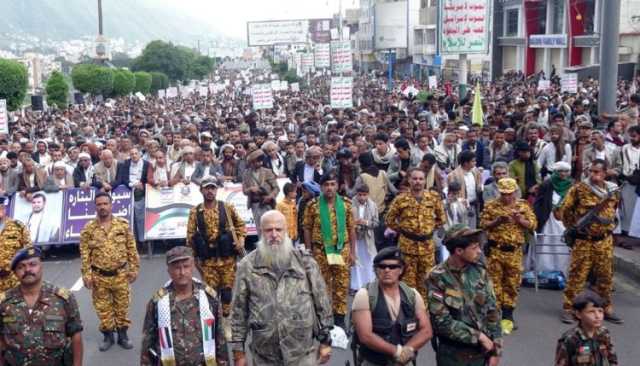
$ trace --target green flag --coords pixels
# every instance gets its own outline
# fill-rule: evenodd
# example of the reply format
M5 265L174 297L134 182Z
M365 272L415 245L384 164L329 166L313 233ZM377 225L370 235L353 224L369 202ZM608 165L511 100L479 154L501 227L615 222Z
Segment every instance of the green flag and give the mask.
M483 113L481 101L481 97L480 86L477 82L475 89L474 95L474 99L472 111L472 124L475 125L483 126Z

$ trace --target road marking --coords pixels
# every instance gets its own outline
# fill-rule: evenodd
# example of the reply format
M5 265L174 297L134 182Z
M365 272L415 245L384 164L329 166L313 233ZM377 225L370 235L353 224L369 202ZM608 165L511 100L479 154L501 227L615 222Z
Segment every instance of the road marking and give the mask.
M82 278L81 276L74 284L71 288L70 291L72 292L76 292L80 290L81 290L84 285Z

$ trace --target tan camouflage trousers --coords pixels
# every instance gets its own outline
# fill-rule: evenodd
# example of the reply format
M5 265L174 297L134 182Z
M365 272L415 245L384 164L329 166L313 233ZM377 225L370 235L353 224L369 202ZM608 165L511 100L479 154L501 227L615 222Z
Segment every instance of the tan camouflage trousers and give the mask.
M0 293L4 292L20 284L16 277L13 273L9 273L5 278L0 279Z
M350 248L347 243L340 254L346 264L341 266L337 265L329 265L323 248L313 247L313 256L318 264L326 284L332 301L333 313L339 315L346 315L347 311L347 307L348 293L350 281L350 268L347 264L349 259Z
M426 248L426 250L419 254L413 254L403 253L405 264L405 270L402 279L403 282L417 290L423 299L427 299L426 277L435 265L435 254L433 246L430 241L429 244Z
M517 248L512 252L502 251L493 247L487 260L487 269L493 285L498 307L505 307L514 309L516 306L522 275L522 248Z
M201 265L203 281L212 288L221 296L222 300L228 300L230 301L222 301L223 316L229 316L231 309L231 292L235 281L236 263L235 257L224 257L220 258L213 258L203 261Z
M93 285L92 296L93 304L100 322L99 327L100 331L113 331L123 328L128 328L131 323L128 314L130 303L130 288L126 271L121 271L117 276L102 276L94 272L92 275Z
M563 309L571 309L573 300L576 295L583 290L585 283L590 272L594 272L595 284L592 289L599 294L605 301L607 305L611 305L613 276L613 236L609 236L603 240L595 242L577 239L574 246L571 251L571 256L567 276L567 285L563 297Z

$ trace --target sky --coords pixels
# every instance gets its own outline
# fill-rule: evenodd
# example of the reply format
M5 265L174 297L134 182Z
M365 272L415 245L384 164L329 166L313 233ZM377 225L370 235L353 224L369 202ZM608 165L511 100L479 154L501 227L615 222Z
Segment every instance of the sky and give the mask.
M327 18L338 12L340 0L160 0L159 3L163 3L167 6L182 8L186 12L208 21L223 34L235 38L246 39L246 21L319 18ZM357 7L359 0L342 0L342 9Z

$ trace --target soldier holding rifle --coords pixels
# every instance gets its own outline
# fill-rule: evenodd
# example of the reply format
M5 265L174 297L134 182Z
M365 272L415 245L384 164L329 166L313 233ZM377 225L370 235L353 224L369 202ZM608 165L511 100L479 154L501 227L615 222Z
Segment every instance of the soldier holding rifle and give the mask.
M621 325L623 319L614 313L612 301L613 269L613 241L612 234L616 224L616 210L619 200L618 188L616 184L605 180L607 169L607 161L600 159L595 159L590 166L589 178L576 184L570 188L562 203L555 214L559 217L567 228L574 228L575 231L568 230L570 234L569 242L573 241L571 256L568 272L567 286L564 293L562 322L567 323L573 323L572 303L576 295L581 292L590 272L595 276L595 284L592 288L604 299L605 303L604 319Z
M274 209L277 196L279 192L279 188L277 182L276 177L272 170L263 167L263 162L264 154L262 150L258 149L248 155L247 160L249 169L244 173L243 182L243 192L248 198L248 205L251 209L256 227L259 232L260 218L264 212Z

